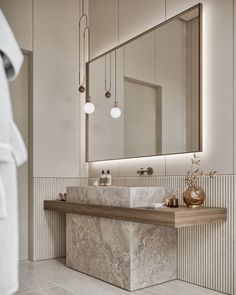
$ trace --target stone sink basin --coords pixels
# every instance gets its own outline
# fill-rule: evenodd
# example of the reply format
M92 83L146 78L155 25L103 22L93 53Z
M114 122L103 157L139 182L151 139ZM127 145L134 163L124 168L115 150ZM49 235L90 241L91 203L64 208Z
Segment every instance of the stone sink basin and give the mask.
M171 227L140 223L133 221L118 220L111 218L107 218L68 213L66 216L66 262L67 266L74 269L129 291L132 291L163 282L176 279L177 259L176 255L177 251L176 242L177 240L176 229ZM129 208L136 207L147 207L151 204L161 202L165 196L173 192L170 188L160 187L127 187L115 186L107 187L95 186L81 187L67 187L67 202L73 202L82 204L93 205L123 207Z
M75 186L77 187L67 187L67 202L74 202L83 204L100 205L108 206L125 207L131 208L138 207L150 207L154 203L161 203L165 197L176 191L172 188L162 187L132 187L112 186L108 187L96 186L81 187Z

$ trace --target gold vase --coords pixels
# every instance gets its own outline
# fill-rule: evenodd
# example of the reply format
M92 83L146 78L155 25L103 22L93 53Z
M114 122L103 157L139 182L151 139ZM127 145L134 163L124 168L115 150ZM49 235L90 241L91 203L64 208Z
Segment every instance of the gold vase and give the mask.
M205 199L205 193L202 187L198 186L194 184L191 184L186 187L183 193L183 200L187 207L194 208L200 207L203 203Z

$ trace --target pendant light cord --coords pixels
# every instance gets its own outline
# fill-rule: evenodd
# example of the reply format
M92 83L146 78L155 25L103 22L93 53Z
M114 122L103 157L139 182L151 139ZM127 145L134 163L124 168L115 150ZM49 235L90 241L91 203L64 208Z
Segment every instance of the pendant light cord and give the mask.
M85 67L85 63L86 55L85 57L86 47L86 31L87 33L87 59L90 60L90 29L86 24L86 26L83 32L84 44L84 65Z
M165 1L165 21L167 17L167 5L166 0Z
M82 15L84 15L84 0L82 0Z
M120 36L118 35L120 35L119 20L119 15L120 5L120 1L118 0L118 6L117 21L117 31L118 37L117 35L118 46L120 42Z
M157 30L153 31L155 32L155 85L157 85Z
M83 80L81 83L81 55L83 59L81 47L81 26L80 24L82 15L80 18L79 27L79 83L80 85L84 85L85 80L83 75Z
M80 85L84 85L85 83L85 74L86 70L85 67L85 63L86 55L85 57L86 45L86 34L87 36L87 46L88 54L87 56L89 60L90 58L90 29L88 25L88 17L85 13L84 8L84 0L81 0L80 8L82 5L82 13L79 19L79 83ZM82 84L81 81L81 57L82 55L83 63L83 73ZM84 18L85 20L85 27L83 31L81 32L82 22ZM81 34L83 32L82 36L83 38L83 45L81 49Z
M105 55L105 92L110 92L111 88L111 53L109 53L109 58L110 56L109 61L109 87L107 90L107 63L106 58L107 60L107 55Z
M117 52L115 49L115 104L119 103L117 101Z

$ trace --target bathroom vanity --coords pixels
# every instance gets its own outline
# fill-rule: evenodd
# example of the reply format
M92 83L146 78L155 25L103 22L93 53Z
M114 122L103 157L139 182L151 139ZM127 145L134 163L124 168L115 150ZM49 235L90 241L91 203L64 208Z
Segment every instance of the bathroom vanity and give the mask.
M66 260L67 266L130 291L142 288L170 280L176 279L177 259L177 235L176 228L180 227L226 220L226 208L211 208L203 207L195 209L190 209L185 207L149 209L150 204L160 202L168 195L172 193L174 189L162 187L67 187L67 202L57 201L44 201L44 209L66 212Z

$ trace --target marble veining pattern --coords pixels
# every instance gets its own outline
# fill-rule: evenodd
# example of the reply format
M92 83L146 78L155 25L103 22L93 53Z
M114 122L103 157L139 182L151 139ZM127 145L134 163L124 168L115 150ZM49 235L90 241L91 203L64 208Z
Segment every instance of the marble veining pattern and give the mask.
M113 204L113 206L128 207L130 207L130 189L128 188L124 188L121 190L117 187L96 187L90 186L92 187L67 187L67 191L68 201L72 202L74 201L83 204L105 205L109 205Z
M126 289L130 289L130 275L129 271L130 267L130 236L131 228L128 222L123 223L120 221L91 217L67 214L67 234L66 261L68 266L72 268L88 274L99 279L106 281L112 284Z
M165 197L171 194L176 192L175 188L169 187L124 187L114 186L108 187L94 186L82 187L75 186L77 187L67 187L68 201L73 202L73 201L84 204L105 205L109 206L130 207L134 207L147 206L151 203L162 202Z
M169 280L176 279L176 230L172 228L163 227L109 219L67 214L67 236L66 249L67 265L70 267L112 284L128 290L135 290Z
M175 229L162 226L158 226L136 223L132 223L131 246L131 290L139 289L162 282L169 280L176 279L177 268L176 245L177 233Z
M177 231L173 228L143 224L139 223L117 220L71 214L67 214L66 221L66 249L67 265L72 268L130 291L139 289L170 280L176 279L177 273L177 259L176 255L177 247ZM137 206L146 206L154 202L161 202L166 195L174 190L161 187L110 187L106 188L98 187L69 187L67 190L69 202L73 202L114 206L134 207Z

